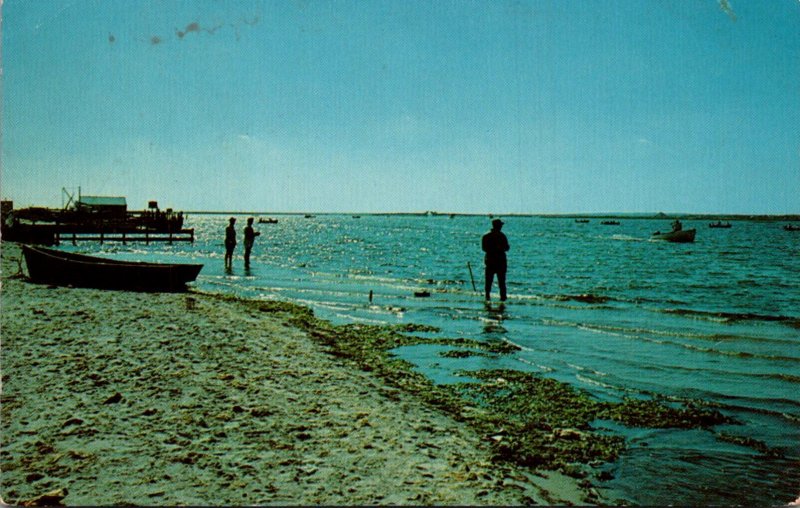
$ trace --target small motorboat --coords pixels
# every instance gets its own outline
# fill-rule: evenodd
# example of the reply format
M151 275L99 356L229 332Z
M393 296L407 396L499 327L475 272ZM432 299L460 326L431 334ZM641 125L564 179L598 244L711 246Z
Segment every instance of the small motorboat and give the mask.
M278 220L273 218L269 218L265 219L264 218L260 218L258 222L261 224L274 224L278 223Z
M800 226L792 225L786 225L782 228L786 231L800 231Z
M689 243L694 242L696 234L696 229L690 229L684 230L671 231L666 233L656 232L652 235L652 239L680 243Z
M72 286L105 289L117 289L141 291L176 291L185 290L188 282L194 281L202 268L203 264L175 264L123 261L71 253L27 245L22 246L29 277L33 282L63 286Z
M620 222L618 221L606 220L608 221L602 221L601 224L604 225L620 225Z
M731 228L732 226L729 222L723 223L719 221L715 223L709 223L708 227L711 228Z
M591 221L588 219L575 219L574 223L588 223Z

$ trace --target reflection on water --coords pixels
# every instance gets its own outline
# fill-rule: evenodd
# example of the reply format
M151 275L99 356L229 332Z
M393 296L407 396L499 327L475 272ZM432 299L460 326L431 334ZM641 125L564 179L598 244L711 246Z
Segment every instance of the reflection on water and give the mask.
M743 503L778 504L795 498L800 490L797 461L800 456L800 310L800 241L774 223L734 222L732 229L709 229L686 220L684 227L698 227L697 241L691 245L648 241L652 231L668 226L661 220L623 220L612 231L596 222L577 224L570 219L507 218L504 230L510 241L507 304L486 304L470 283L482 266L480 238L490 227L485 217L361 216L281 217L278 224L262 225L253 250L251 270L244 270L241 247L230 270L224 270L222 243L227 216L189 216L187 226L196 228L195 245L78 245L80 250L99 250L119 258L205 262L197 283L199 288L267 299L286 299L311 306L319 316L336 322L387 323L414 322L437 326L445 336L510 341L522 349L513 355L496 358L441 358L434 347L403 348L399 353L438 382L463 382L457 371L478 368L515 368L538 372L588 391L604 400L657 395L675 400L700 399L714 403L742 423L724 431L760 441L784 455L767 457L752 447L723 442L704 431L649 431L645 438L634 429L616 429L629 435L633 447L612 467L615 478L604 484L617 496L638 503L667 504ZM414 293L430 293L428 298L416 298Z
M508 333L507 329L503 327L503 322L506 317L505 314L506 307L504 302L494 305L489 302L485 302L484 306L487 311L483 329L483 335L490 339L501 339Z

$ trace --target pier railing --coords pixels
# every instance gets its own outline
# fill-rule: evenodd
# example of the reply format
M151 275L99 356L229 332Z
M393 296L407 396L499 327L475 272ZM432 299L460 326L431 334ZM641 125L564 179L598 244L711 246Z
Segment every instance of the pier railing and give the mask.
M174 242L194 242L194 229L182 229L175 232L156 232L140 231L118 232L84 232L54 231L54 244L59 245L62 241L70 242L74 245L80 241L96 241L101 243L110 242L121 242L126 245L129 242L143 242L147 244L151 242L167 242L171 244Z

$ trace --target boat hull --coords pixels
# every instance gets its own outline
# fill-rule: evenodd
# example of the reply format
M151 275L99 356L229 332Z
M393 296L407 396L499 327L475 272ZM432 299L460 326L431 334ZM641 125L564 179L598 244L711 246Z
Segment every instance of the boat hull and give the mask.
M24 245L22 247L30 280L34 282L64 286L69 286L140 291L184 291L188 282L194 281L202 268L203 264L169 264L119 261Z
M694 242L696 234L696 229L687 229L689 230L674 231L663 233L654 233L652 237L655 240L660 240L678 243L689 243Z

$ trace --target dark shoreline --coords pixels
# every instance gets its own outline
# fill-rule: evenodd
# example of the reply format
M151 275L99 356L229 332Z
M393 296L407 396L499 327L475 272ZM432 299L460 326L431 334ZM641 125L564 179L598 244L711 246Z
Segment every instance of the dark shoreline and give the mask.
M487 217L495 216L509 218L515 217L524 218L563 219L614 219L637 220L663 220L679 218L683 220L716 221L795 222L800 220L800 214L762 214L688 213L677 212L671 213L626 213L622 212L545 214L535 213L526 214L516 213L497 213L493 214L445 212L337 212L246 211L194 211L190 210L183 213L187 215L242 215L261 216L304 216L312 213L317 216L337 216L357 214L364 217L374 216L383 217Z

